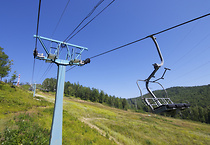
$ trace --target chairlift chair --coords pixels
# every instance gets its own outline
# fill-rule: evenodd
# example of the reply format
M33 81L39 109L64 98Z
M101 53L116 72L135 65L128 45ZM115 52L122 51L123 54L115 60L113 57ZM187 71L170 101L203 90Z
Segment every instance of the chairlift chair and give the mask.
M164 76L167 70L171 70L169 68L165 68L165 70L162 76L159 78L153 81L151 81L151 78L153 78L158 70L164 63L164 61L159 47L155 37L154 36L150 36L155 44L156 47L160 58L161 62L160 64L155 63L154 65L153 63L154 69L152 73L151 73L147 79L143 80L137 80L137 85L140 91L141 98L144 104L149 107L152 111L153 113L160 114L165 112L171 114L176 114L178 111L183 110L190 107L190 104L184 103L178 103L178 104L171 101L171 100L168 96L167 92L163 86L158 82L157 81L161 80L159 79L164 79ZM155 95L150 89L149 87L149 83L155 83L161 86L164 91L165 91L166 97L158 98ZM145 82L146 86L146 88L149 93L152 97L153 98L149 98L143 97L141 89L138 82L141 81Z

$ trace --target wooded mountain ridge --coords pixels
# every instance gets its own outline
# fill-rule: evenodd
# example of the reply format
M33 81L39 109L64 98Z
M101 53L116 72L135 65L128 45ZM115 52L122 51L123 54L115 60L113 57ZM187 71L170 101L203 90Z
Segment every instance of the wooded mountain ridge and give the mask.
M210 123L210 84L202 86L184 87L174 87L166 89L169 98L175 103L190 103L191 105L191 107L190 108L183 111L176 115L175 117L184 119L188 119L201 122ZM136 97L138 98L134 98L128 99L128 102L132 108L136 110L140 110L149 111L149 108L144 106L144 105L142 102L140 97ZM153 92L158 98L161 97L166 97L166 95L164 91L162 90L157 90ZM150 94L147 94L143 96L146 97L150 97Z

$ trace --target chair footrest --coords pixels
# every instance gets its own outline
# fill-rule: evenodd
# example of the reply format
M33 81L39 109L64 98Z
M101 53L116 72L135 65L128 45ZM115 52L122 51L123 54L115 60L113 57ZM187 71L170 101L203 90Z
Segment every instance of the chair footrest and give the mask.
M167 112L173 110L182 109L180 110L190 107L190 104L182 103L178 103L180 104L172 104L162 105L158 107L154 108L154 112L158 113Z

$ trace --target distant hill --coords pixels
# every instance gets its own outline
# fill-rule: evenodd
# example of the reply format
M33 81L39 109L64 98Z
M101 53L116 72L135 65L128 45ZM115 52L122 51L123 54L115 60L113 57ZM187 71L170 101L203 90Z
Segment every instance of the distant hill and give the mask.
M176 117L186 119L208 123L210 123L210 85L204 85L204 86L184 87L174 87L166 89L169 97L175 103L184 103L189 102L191 105L191 107L181 112L181 116L179 113ZM149 109L143 105L140 98L139 97L137 98L128 99L128 103L130 104L131 108L136 109L136 108L141 110L148 111L149 111ZM158 97L164 97L166 96L164 91L162 90L153 91L155 92L153 93ZM144 96L147 97L151 95L147 94Z

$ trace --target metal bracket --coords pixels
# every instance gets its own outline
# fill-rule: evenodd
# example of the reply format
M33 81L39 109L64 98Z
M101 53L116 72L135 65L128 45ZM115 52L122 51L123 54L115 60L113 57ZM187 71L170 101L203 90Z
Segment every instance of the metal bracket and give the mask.
M72 44L56 40L40 36L34 35L35 38L39 38L38 39L40 42L46 53L46 56L43 55L43 53L39 54L35 57L36 59L45 60L47 62L51 63L53 62L57 64L66 65L77 65L81 66L84 65L84 61L81 60L81 55L84 50L88 50L88 48L77 45ZM59 59L59 55L62 49L63 49L66 48L67 50L67 54L65 59ZM47 41L51 42L51 46L53 42L53 45L54 43L56 47L52 47L52 45L48 50L44 42L45 41ZM51 52L51 48L56 50L54 52L54 53Z

